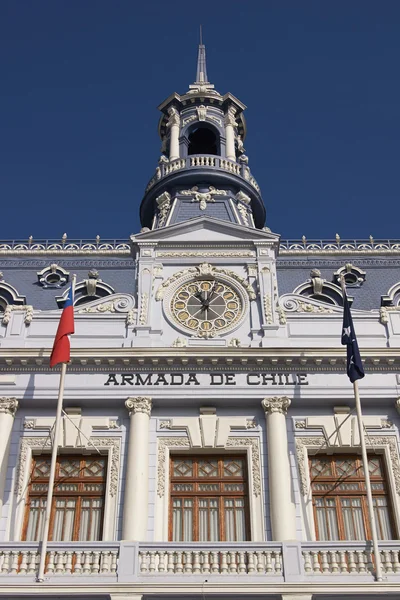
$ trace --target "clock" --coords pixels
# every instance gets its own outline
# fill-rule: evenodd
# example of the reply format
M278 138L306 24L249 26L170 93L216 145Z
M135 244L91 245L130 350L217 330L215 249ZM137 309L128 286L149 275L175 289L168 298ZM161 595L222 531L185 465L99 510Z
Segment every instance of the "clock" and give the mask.
M227 282L211 277L193 279L177 288L170 300L170 312L176 325L187 332L199 337L210 337L227 332L235 327L242 318L244 311L243 295Z

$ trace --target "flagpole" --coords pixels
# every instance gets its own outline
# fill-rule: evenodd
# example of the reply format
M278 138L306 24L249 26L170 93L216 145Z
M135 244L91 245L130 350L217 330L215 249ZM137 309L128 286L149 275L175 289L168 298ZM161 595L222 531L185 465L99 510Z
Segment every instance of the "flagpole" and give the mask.
M378 582L383 581L381 560L378 542L376 523L374 511L373 501L370 478L368 461L362 417L361 405L358 386L358 379L353 384L354 393L356 406L357 418L360 439L362 456L362 460L365 477L365 481L367 496L367 500L370 523L373 547L375 557L376 579Z
M56 417L54 431L52 452L47 496L45 518L43 530L42 542L40 558L39 570L37 578L37 582L43 582L47 549L52 504L57 456L63 402L65 378L67 367L67 363L62 363L57 406Z
M39 568L37 578L37 582L43 582L44 578L47 549L49 534L49 530L52 508L56 465L62 415L65 380L68 362L61 362L61 370L55 423L50 468L46 505L45 518L43 529ZM72 302L74 298L76 279L75 273L72 277L71 288L72 286Z

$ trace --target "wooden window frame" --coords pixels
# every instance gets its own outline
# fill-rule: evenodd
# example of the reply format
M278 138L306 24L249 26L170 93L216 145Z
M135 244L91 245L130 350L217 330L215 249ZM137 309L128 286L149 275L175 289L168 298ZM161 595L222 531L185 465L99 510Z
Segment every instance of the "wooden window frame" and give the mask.
M244 502L245 528L245 541L250 541L249 481L248 477L247 454L178 454L170 454L169 474L170 488L168 530L168 540L173 542L173 498L179 498L183 500L193 499L193 542L199 542L199 498L218 499L219 531L219 541L225 542L225 514L224 499L230 499L243 498ZM243 476L239 477L235 476L230 477L222 475L223 461L230 459L234 460L241 459L243 466ZM207 460L218 460L218 477L199 477L198 472L198 461ZM173 468L174 460L189 460L193 460L194 472L192 477L181 476L173 477ZM177 491L173 490L175 482L181 484L186 483L193 484L194 488L199 484L220 484L219 492L194 490L190 491ZM223 484L238 483L243 484L243 491L224 491Z
M101 498L102 504L100 518L100 524L99 541L103 538L104 518L104 512L106 496L106 491L108 456L105 453L98 456L94 454L59 454L57 458L51 513L49 527L49 541L52 541L53 535L57 499L66 499L71 498L76 499L76 504L74 510L76 514L74 521L73 532L71 541L85 541L79 539L82 511L82 500L87 499L96 500ZM34 473L37 462L45 460L51 461L50 455L41 455L32 455L31 473L26 501L22 532L22 541L26 540L28 528L30 509L30 501L34 498L39 498L46 501L47 495L49 477L34 477ZM86 461L94 458L100 458L104 460L104 464L103 475L99 477L83 475L83 472L86 466ZM79 469L80 477L67 477L59 475L60 467L60 463L67 460L80 461ZM59 484L77 484L79 490L75 491L66 491L58 489ZM94 492L90 490L83 490L84 486L89 484L102 484L103 488L101 492ZM42 491L33 489L34 484L46 484L46 489ZM90 530L93 514L91 510L88 528Z
M308 459L313 512L316 540L319 541L319 532L317 514L316 499L334 498L339 540L337 541L349 541L345 536L344 519L340 499L360 499L365 534L367 540L372 539L367 501L367 495L361 455L348 453L344 454L327 454L309 455ZM377 483L382 484L383 490L372 490L373 499L378 498L385 498L387 502L389 520L392 536L395 535L396 530L392 504L388 481L386 462L382 454L368 454L368 459L374 459L379 461L382 475L370 475L371 484ZM330 462L332 476L313 476L311 472L312 462L314 458L326 459ZM352 474L348 475L337 475L336 461L348 459L356 462L356 471L359 475ZM334 485L338 483L359 483L359 490L340 490ZM328 491L315 490L314 485L318 483L330 485L334 488Z

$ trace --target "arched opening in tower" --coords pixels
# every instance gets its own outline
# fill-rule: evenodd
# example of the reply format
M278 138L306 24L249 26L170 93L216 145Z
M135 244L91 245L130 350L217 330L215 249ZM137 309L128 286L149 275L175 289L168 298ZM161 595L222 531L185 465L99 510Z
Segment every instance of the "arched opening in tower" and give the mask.
M189 139L188 154L190 155L205 154L218 155L218 140L217 136L214 131L208 128L204 127L198 127L191 132L188 139Z

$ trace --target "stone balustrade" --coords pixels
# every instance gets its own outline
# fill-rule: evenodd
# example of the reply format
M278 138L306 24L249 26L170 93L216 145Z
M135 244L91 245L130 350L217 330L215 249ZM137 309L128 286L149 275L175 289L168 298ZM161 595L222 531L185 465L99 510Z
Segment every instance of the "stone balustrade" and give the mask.
M154 575L170 574L181 575L212 574L217 575L254 575L261 574L265 576L282 576L282 553L279 545L265 545L233 544L216 544L212 547L200 543L164 544L140 545L139 558L139 574Z
M168 162L161 162L154 175L150 180L146 188L146 193L161 179L173 173L182 169L203 168L213 168L222 170L243 178L260 194L260 188L255 179L250 173L248 166L239 164L233 161L216 156L200 155L191 155L185 159L181 158Z
M119 543L105 542L84 543L50 542L48 547L45 576L60 575L81 575L85 576L102 575L116 575L119 552ZM40 548L37 542L5 542L1 544L0 557L0 576L31 575L37 574L40 560Z

